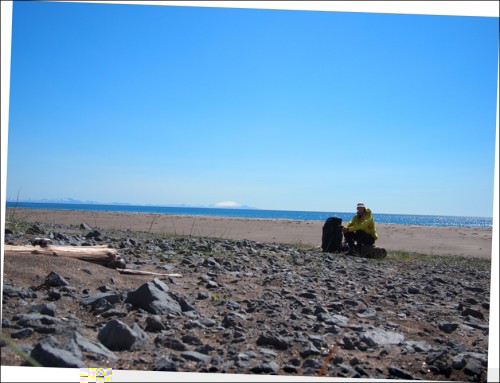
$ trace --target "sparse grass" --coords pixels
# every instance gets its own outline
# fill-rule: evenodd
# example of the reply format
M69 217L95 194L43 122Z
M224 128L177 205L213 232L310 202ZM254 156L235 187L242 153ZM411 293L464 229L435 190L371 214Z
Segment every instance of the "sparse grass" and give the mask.
M31 225L31 223L22 219L13 217L9 217L6 221L6 223L5 227L10 230L14 232L25 232Z
M379 262L404 263L421 264L436 264L454 266L464 266L476 268L491 268L491 259L485 259L472 257L454 256L447 256L431 254L423 254L399 250L397 251L388 251L388 254L386 258L372 261Z
M311 244L305 243L298 241L299 242L294 242L287 244L290 246L298 250L307 251L311 251L316 249L316 247L315 246Z
M210 296L210 300L215 303L216 302L225 301L229 299L230 298L230 294L226 293L225 292L222 296L218 294L215 294Z
M43 366L30 356L23 351L6 337L1 333L0 334L0 340L6 344L5 348L6 347L8 347L16 354L27 363L28 363L33 366L38 367L43 367Z
M16 216L20 190L19 190L16 198L16 202L13 208L6 209L6 213L8 210L8 214L6 217L5 228L10 230L14 232L23 231L30 227L30 223L23 219Z
M454 266L458 266L482 269L491 269L491 260L487 259L472 257L446 255L426 254L405 251L403 250L396 250L394 251L388 251L387 257L380 259L373 259L365 258L370 262L381 264L385 263L394 264L413 264L420 265L429 264ZM298 250L307 251L322 251L321 249L309 244L307 244L300 242L295 242L286 244ZM325 256L329 254L325 252ZM335 255L336 253L330 253Z
M215 294L210 297L210 298L212 302L217 302L221 300L221 297L219 295Z
M157 217L159 215L155 214L154 213L153 219L149 228L148 233L150 233Z
M193 235L194 228L196 221L196 216L193 220L193 222L189 236L192 237Z
M8 211L8 215L6 217L5 228L10 230L14 232L23 232L27 230L32 224L32 222L30 222L16 215L17 211L16 206L13 208L5 209Z
M216 236L214 231L214 233L213 237L216 238L220 239L224 239L227 235L227 231L226 230L222 232L223 233L217 236Z
M173 217L171 217L172 224L174 229L174 234L177 235L177 229L176 231L175 223Z

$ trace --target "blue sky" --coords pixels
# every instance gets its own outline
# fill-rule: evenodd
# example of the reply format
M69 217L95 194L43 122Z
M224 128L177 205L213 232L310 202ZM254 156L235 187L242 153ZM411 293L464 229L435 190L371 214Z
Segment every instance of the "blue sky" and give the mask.
M447 16L127 5L19 2L14 4L6 196L12 199L71 198L104 202L209 205L230 201L263 209L352 212L357 202L363 201L377 213L493 216L493 201L499 34L498 17Z
M447 16L203 9L87 4L16 4L13 25L10 101L8 97L10 2L1 2L1 104L1 197L32 199L68 197L105 202L212 204L229 200L262 208L334 211L352 211L357 201L363 200L378 213L405 213L491 216L493 211L495 120L498 62L498 2L277 2L282 7L341 9L411 13L452 14L461 16ZM493 216L492 275L490 322L498 325L498 214L498 147ZM490 326L488 377L498 377L498 326ZM1 375L11 381L42 376L31 368L3 366ZM158 376L142 372L114 370L113 377L129 381L151 381ZM50 373L54 381L69 381L79 371L56 369ZM6 170L8 136L8 178ZM237 375L242 382L250 377Z

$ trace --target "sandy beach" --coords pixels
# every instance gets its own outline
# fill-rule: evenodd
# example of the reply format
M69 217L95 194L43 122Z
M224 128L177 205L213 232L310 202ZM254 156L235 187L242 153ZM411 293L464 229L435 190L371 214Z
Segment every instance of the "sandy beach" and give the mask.
M27 209L17 208L14 217L20 220L36 221L69 225L79 225L84 222L93 227L110 228L123 230L159 232L230 239L246 239L264 242L271 242L320 246L324 221L291 220L285 219L255 219L228 217L198 216L119 212L95 211ZM375 245L391 250L402 250L421 254L463 256L490 259L492 246L492 228L436 227L377 223L378 240ZM6 221L11 215L12 211L9 207L6 211Z

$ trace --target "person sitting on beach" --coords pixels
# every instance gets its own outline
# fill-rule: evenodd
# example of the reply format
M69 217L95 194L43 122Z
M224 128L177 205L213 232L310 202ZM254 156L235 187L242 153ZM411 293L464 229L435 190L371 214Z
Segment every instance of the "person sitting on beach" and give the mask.
M353 216L352 220L342 229L344 235L344 239L347 243L349 248L347 254L350 255L354 254L355 250L359 253L361 253L361 245L367 245L372 246L378 238L371 210L365 207L364 203L357 203L357 214ZM356 241L356 247L354 244Z

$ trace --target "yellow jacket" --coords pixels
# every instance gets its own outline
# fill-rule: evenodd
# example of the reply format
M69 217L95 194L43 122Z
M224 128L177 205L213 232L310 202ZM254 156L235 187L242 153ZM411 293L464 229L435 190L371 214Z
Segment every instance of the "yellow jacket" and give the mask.
M375 223L370 209L366 209L365 213L360 219L357 214L351 220L346 226L350 232L361 230L369 234L377 241L378 237L375 226Z

